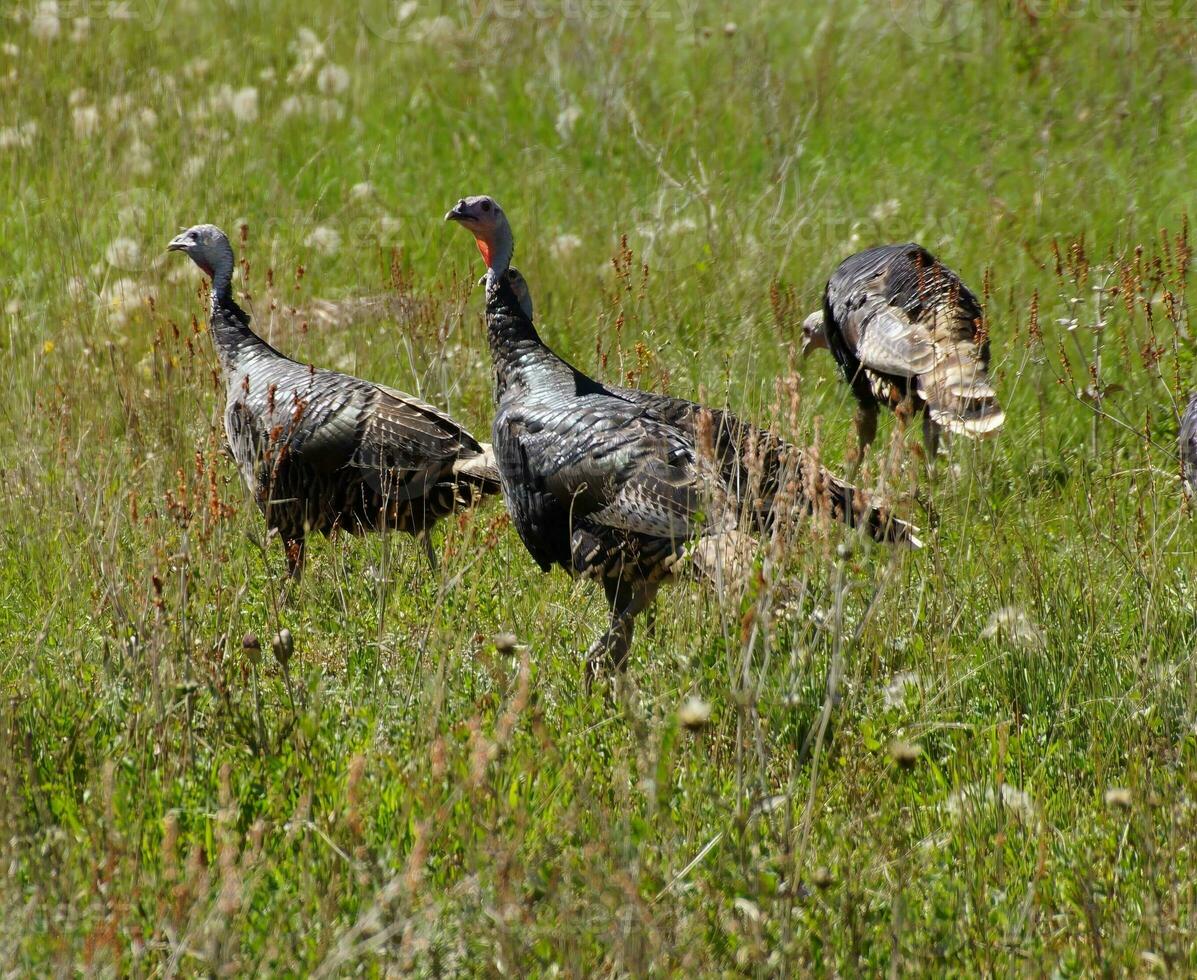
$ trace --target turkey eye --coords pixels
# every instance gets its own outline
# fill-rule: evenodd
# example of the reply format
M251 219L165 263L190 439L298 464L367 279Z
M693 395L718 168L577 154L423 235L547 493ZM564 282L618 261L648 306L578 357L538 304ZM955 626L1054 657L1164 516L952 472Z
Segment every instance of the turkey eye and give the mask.
M490 203L484 201L481 205L482 210L485 212L489 212L491 208Z

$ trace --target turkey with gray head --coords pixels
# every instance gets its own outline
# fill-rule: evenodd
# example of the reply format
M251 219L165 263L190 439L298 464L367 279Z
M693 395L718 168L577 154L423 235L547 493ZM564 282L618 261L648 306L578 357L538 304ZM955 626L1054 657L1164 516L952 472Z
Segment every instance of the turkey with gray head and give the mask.
M1186 409L1181 417L1179 429L1179 448L1183 478L1190 496L1197 495L1197 391L1193 391L1191 395Z
M823 469L811 455L725 412L707 409L695 403L635 389L602 385L560 358L541 341L531 319L531 300L522 277L510 267L515 245L508 220L494 199L481 196L462 199L446 216L472 233L486 264L486 319L495 372L496 412L492 436L505 499L515 527L528 551L545 572L555 566L602 581L611 612L610 625L588 650L590 678L607 662L624 667L637 615L649 605L663 581L674 576L680 559L690 551L698 564L742 564L741 514L759 529L774 522L783 497L795 510L824 512L851 525L862 525L874 539L919 545L913 529Z
M436 559L427 534L437 519L500 489L491 447L481 444L447 414L405 393L330 370L324 370L289 359L252 331L249 316L233 299L231 284L235 258L227 236L217 227L203 223L186 230L171 241L167 249L186 253L211 280L210 330L219 361L226 397L224 424L229 447L243 480L272 530L278 532L284 544L289 575L301 575L308 533L329 534L338 527L350 532L399 529L419 537L434 568Z
M957 275L919 245L909 243L876 247L849 257L834 271L825 288L823 310L806 318L803 327L803 352L827 347L839 364L858 402L857 427L862 450L875 439L879 405L894 409L909 401L913 410L923 410L924 441L930 457L935 457L940 429L974 438L990 435L1002 426L1005 417L988 378L989 340L983 329L981 305Z

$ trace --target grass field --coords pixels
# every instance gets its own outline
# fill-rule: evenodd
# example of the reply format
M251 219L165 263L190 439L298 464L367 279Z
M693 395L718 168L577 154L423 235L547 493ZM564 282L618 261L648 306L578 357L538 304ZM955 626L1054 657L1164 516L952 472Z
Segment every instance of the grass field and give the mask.
M0 446L0 962L6 975L344 974L474 976L1142 974L1197 971L1197 540L1175 461L1176 405L1197 376L1187 296L1189 214L1197 215L1197 16L1187 2L1088 0L780 3L635 0L311 3L18 0L0 15ZM606 617L598 590L535 569L497 502L442 526L437 575L407 537L315 541L300 589L279 602L283 558L225 458L202 276L164 246L181 226L212 220L239 238L240 288L261 332L289 354L417 392L487 436L491 378L474 247L441 216L460 195L493 193L511 216L542 332L561 352L596 374L731 405L846 466L854 441L852 397L826 356L799 359L800 324L838 260L873 243L918 239L983 292L1007 426L993 442L956 442L929 483L910 433L888 418L865 470L926 533L921 553L842 547L838 528L810 527L785 557L786 605L766 586L735 604L689 584L668 589L617 690L585 694L580 655ZM270 638L284 625L295 637L291 659L272 656Z

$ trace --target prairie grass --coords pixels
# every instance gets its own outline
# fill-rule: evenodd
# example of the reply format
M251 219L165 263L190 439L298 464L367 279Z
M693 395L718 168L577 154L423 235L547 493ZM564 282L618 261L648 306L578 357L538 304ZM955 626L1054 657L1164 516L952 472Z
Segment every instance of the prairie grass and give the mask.
M1067 3L935 4L630 2L407 4L17 0L0 20L0 359L0 529L0 961L8 974L643 975L1184 973L1197 968L1195 536L1174 453L1177 405L1197 377L1187 295L1197 118L1197 21L1187 3ZM879 241L920 240L983 294L1007 425L996 441L954 444L929 483L913 437L889 418L861 480L886 489L927 533L917 555L857 546L834 528L806 527L738 604L685 584L666 592L616 691L585 695L580 654L605 617L597 591L535 569L497 504L443 524L437 575L407 538L317 541L297 593L280 598L281 556L221 452L220 406L200 275L164 246L180 226L213 220L238 239L241 290L260 330L287 353L416 392L487 434L491 381L472 247L439 217L462 194L486 192L510 213L544 335L565 355L599 375L729 404L844 465L854 441L851 396L829 360L797 358L801 321L840 258Z

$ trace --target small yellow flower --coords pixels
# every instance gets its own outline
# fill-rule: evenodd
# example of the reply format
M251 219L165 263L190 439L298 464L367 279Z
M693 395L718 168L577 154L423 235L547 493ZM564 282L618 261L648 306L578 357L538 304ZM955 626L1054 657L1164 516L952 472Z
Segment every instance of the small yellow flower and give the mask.
M46 340L43 345L43 354L48 355L54 352L56 345L54 341L50 340Z

